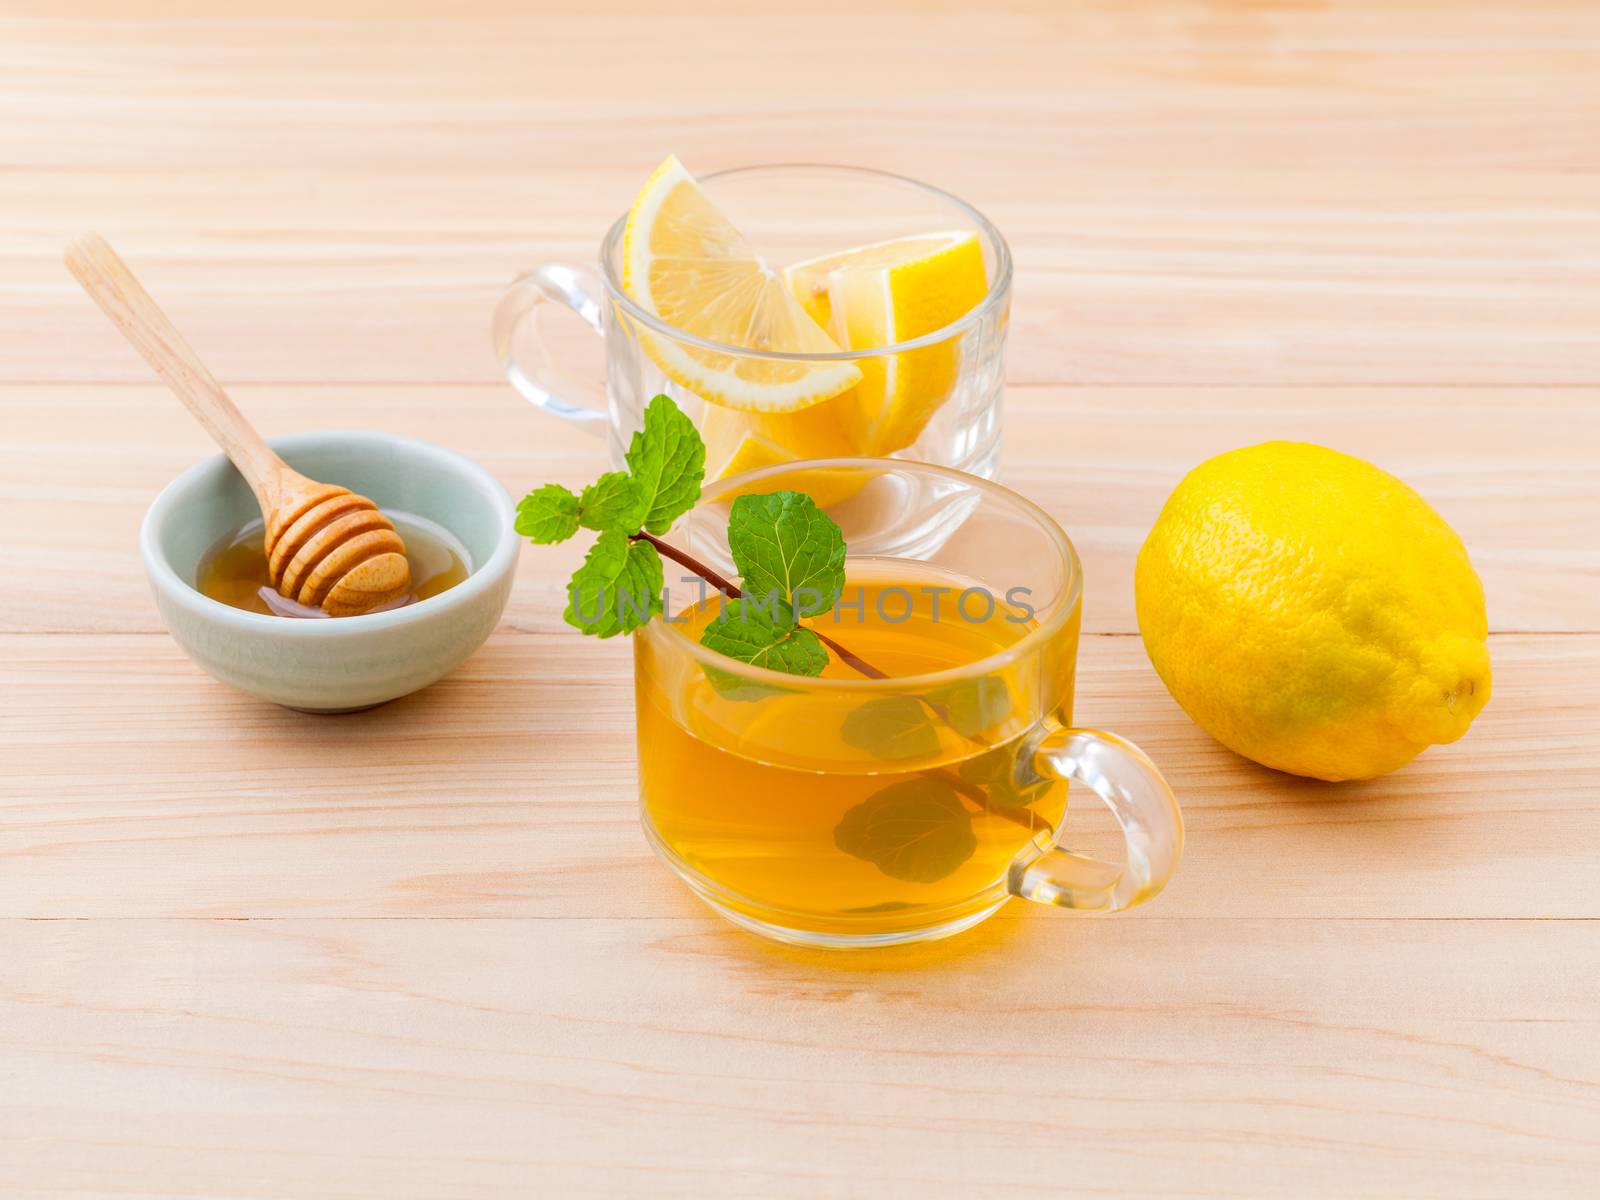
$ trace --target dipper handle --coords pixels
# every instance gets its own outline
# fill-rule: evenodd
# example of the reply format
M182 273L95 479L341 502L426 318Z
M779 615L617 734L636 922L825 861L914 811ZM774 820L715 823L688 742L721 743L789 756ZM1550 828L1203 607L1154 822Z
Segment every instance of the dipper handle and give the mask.
M181 400L244 476L265 515L273 512L291 479L299 477L260 437L149 293L104 238L92 233L82 236L65 251L65 264L85 290Z

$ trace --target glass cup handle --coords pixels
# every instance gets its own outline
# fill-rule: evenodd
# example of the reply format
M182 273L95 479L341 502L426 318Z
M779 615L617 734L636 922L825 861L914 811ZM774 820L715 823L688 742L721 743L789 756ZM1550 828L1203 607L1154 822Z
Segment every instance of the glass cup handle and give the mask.
M603 436L609 422L605 397L592 388L577 386L557 368L537 325L539 308L552 302L576 312L603 340L604 334L599 300L601 288L596 272L586 268L550 262L516 279L500 299L493 320L493 341L505 373L514 387L537 407ZM558 383L572 399L566 399L545 383Z
M1032 768L1041 776L1058 778L1090 789L1110 808L1121 827L1127 847L1125 864L1108 863L1063 848L1057 839L1042 846L1034 844L1011 866L1006 883L1011 894L1041 903L1086 912L1115 912L1142 903L1159 893L1173 874L1183 850L1182 816L1172 791L1151 760L1134 744L1111 733L1058 726L1048 730L1033 749Z

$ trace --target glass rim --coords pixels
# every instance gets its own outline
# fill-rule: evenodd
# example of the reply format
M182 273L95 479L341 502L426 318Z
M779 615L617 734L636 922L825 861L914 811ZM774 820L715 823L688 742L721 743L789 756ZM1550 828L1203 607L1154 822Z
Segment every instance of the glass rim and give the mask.
M956 321L922 336L871 349L834 351L823 353L797 353L754 349L717 342L677 328L642 307L624 292L612 269L613 249L620 243L628 216L626 211L614 222L601 242L599 269L608 297L634 320L658 334L697 348L738 357L775 361L820 363L849 362L888 356L944 342L982 321L1009 294L1014 266L1009 246L997 227L977 208L946 190L906 176L870 168L838 164L802 162L756 164L726 169L699 177L706 181L759 172L804 170L848 173L914 188L961 210L995 246L997 260L994 279L983 299Z
M869 471L904 470L943 476L1020 509L1055 545L1067 569L1067 578L1048 615L1016 642L999 651L960 666L912 675L834 679L796 675L742 662L705 647L660 613L638 632L644 636L667 636L681 653L726 674L795 691L891 692L942 686L999 671L1032 654L1063 628L1076 610L1082 594L1082 563L1070 538L1058 522L1034 502L1007 487L962 471L919 461L880 458L840 457L797 461L758 468L716 482L721 494L744 488L763 479L813 469ZM704 496L695 506L696 510L718 499ZM708 584L707 599L717 589Z

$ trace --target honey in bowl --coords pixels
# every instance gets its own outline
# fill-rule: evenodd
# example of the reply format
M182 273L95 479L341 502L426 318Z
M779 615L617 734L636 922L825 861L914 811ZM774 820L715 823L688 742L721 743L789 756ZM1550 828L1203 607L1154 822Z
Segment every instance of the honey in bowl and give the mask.
M328 614L280 595L269 581L263 522L259 518L218 540L202 558L197 571L195 589L213 600L248 612L294 618L328 619ZM437 524L420 517L385 510L405 544L412 586L408 595L369 611L386 611L412 604L439 594L464 581L470 573L467 552L454 536Z

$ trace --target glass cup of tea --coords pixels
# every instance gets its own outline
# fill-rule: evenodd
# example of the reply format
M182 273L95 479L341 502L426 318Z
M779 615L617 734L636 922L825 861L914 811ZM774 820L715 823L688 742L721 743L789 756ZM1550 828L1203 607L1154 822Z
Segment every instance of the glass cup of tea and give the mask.
M514 281L494 317L493 339L510 382L536 406L609 439L612 458L619 465L649 399L665 392L695 421L708 447L707 480L766 465L830 456L905 457L992 478L999 452L1003 371L1012 271L1010 251L996 227L972 206L936 188L888 173L843 166L785 165L733 169L699 179L703 191L775 268L907 238L946 236L963 246L974 303L957 320L917 337L867 349L801 354L758 350L706 340L671 325L632 299L624 288L622 250L627 217L619 217L601 243L597 267L547 263ZM736 378L797 378L838 368L858 381L836 396L794 411L759 411L712 402L696 393L673 363ZM545 314L563 307L577 313L604 341L606 370L603 387L565 372L542 324Z
M843 497L827 507L847 544L846 583L832 610L803 622L838 647L821 677L798 677L736 662L702 647L698 634L719 612L721 595L668 562L666 611L633 637L643 826L657 854L707 903L740 926L785 942L833 948L866 947L947 937L984 920L1014 896L1080 912L1113 912L1144 902L1162 890L1179 861L1183 837L1180 809L1159 771L1137 747L1117 736L1072 725L1082 588L1080 561L1062 528L1037 506L1001 486L954 470L912 462L843 459L761 469L706 488L702 501L666 540L723 576L734 575L726 543L728 509L735 495L791 489ZM1100 861L1061 844L1070 783L1098 795L1116 817L1125 847L1121 862Z

